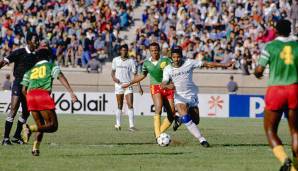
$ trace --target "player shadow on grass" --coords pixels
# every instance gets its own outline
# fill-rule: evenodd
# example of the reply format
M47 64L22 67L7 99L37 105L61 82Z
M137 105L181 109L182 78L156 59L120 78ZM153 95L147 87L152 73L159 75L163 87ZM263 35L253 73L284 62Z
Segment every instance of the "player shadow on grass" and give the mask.
M212 144L211 148L212 147L259 147L268 146L268 144L262 143L257 144L257 143L255 144ZM290 146L290 144L283 144L286 146Z
M81 157L94 156L132 156L149 155L183 155L188 153L192 153L190 152L141 152L137 153L139 152L135 152L133 153L112 153L106 154L108 153L87 154L63 154L60 156L67 157L79 157L77 156Z

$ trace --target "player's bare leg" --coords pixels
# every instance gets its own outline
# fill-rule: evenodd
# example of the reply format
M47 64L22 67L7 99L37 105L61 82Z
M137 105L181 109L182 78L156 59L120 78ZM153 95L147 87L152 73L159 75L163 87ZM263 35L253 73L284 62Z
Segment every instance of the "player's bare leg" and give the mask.
M298 120L297 111L295 110L289 110L288 117L288 122L292 139L292 144L293 160L293 164L294 168L292 168L293 171L295 167L296 171L298 168Z
M197 107L189 107L188 112L191 116L193 122L197 125L198 125L200 121L199 108Z
M204 147L208 147L210 146L206 139L203 137L200 130L194 122L192 121L191 116L192 115L188 114L188 106L186 104L182 103L178 103L177 105L176 103L176 108L181 118L182 123L186 126L188 130L195 138L199 140L200 144Z
M129 120L129 131L133 132L138 130L135 128L134 121L134 115L133 100L133 93L128 93L130 94L126 94L125 96L128 109L127 113Z
M166 131L171 125L175 118L175 110L174 101L173 99L169 99L163 98L163 105L166 109L167 113L167 117L164 119L160 128L160 133L162 133ZM180 125L178 126L177 124L178 128Z
M157 93L157 94L152 95L152 97L155 109L154 120L154 128L155 138L158 138L161 132L160 133L161 119L162 107L163 105L162 98L161 94Z
M288 156L285 151L281 141L277 134L279 122L280 122L282 116L282 112L280 111L275 111L265 110L264 123L264 127L265 131L269 144L271 147L276 158L280 161L283 166L281 167L287 167L289 168L291 164L290 159L289 161Z
M123 106L124 94L116 94L117 104L117 108L118 106L116 113L116 120L115 129L119 131L121 130L121 117Z
M12 95L11 98L11 107L10 111L7 116L5 124L4 134L4 138L2 142L2 145L12 145L12 144L9 138L10 133L13 123L13 121L15 117L19 107L20 103L20 98L21 97Z

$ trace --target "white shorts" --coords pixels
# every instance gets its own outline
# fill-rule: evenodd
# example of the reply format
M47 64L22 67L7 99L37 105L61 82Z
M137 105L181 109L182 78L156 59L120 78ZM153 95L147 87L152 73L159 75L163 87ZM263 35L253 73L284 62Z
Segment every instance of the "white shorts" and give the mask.
M121 85L122 84L115 84L115 94L122 94L126 95L127 94L133 93L133 89L132 86L130 86L126 88L122 88Z
M175 94L174 99L174 101L175 105L181 103L188 105L190 107L198 107L199 101L197 96L182 97L182 96Z

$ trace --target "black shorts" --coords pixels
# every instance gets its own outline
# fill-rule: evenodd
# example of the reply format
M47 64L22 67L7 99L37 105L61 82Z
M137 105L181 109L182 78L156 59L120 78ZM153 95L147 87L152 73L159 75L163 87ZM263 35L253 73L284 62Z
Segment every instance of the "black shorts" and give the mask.
M21 80L17 79L16 78L13 82L12 89L11 94L12 92L12 96L21 96L22 94L22 89Z

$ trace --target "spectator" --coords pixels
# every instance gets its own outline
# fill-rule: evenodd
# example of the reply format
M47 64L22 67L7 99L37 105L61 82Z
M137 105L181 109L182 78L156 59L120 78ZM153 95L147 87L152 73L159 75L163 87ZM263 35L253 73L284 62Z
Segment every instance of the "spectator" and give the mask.
M296 26L298 19L298 0L295 0L294 5L293 3L290 11L290 16L292 20L292 33L295 34L297 32L296 27Z
M236 94L238 90L238 86L237 82L234 81L234 78L232 74L230 77L230 80L227 85L227 89L229 94Z
M97 60L95 56L92 56L90 60L89 60L87 65L86 68L88 73L97 73L102 72L102 67L101 63Z
M2 86L2 90L11 90L12 84L10 80L10 74L6 74L6 79L3 83Z

